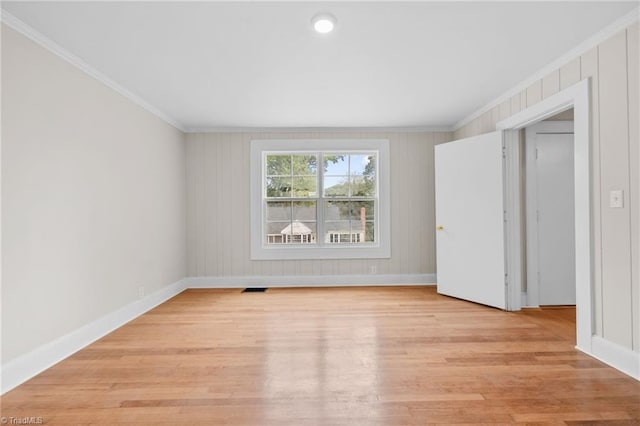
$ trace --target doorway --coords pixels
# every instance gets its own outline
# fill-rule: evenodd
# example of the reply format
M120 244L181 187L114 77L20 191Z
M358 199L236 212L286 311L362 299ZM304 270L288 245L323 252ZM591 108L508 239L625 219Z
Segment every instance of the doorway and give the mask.
M594 343L593 330L592 253L590 155L590 83L587 78L497 123L497 131L435 146L436 208L438 260L438 289L448 295L485 304L492 304L477 297L490 291L500 303L491 305L512 311L520 310L522 305L521 295L524 279L522 267L525 237L522 230L522 190L520 182L521 165L520 134L523 129L573 108L574 121L573 136L573 181L574 245L576 348L591 355ZM492 235L503 236L502 243L498 242L489 250L482 238L470 238L455 227L443 222L450 216L439 214L449 201L460 199L476 200L478 193L486 193L488 188L499 191L498 196L465 205L459 208L473 218L478 212L477 205L488 204L493 208L484 210L481 224L498 222L501 226ZM493 152L492 161L498 159L500 165L492 167L478 167L480 171L493 170L500 177L482 185L482 191L460 184L461 171L464 167L439 167L439 163L455 150L469 148L470 155L463 156L470 160L477 157L470 151L480 144L486 144L485 150ZM460 258L459 253L481 253L490 251L495 255L490 259L491 273L473 275L471 279L454 268L448 268L455 273L446 276L446 267L441 267L448 255L440 249L447 247L448 242L457 243L461 248L473 244L474 250L450 250L449 254L458 261L449 263L460 265L472 264L474 257ZM466 184L471 180L477 180L479 176L476 172L472 178L463 179ZM473 163L465 167L478 166Z
M590 170L591 161L590 144L590 80L585 79L497 123L497 128L505 132L507 161L506 166L507 182L518 182L512 175L518 173L518 156L508 154L515 147L517 151L520 130L567 110L574 108L574 209L575 231L575 277L576 299L576 348L588 354L593 354L594 336L593 315L592 242L591 215L591 193ZM520 229L520 214L509 215L509 211L519 212L520 189L518 185L507 185L505 192L507 207L507 216L514 219L507 223L507 248L506 255L508 272L511 279L507 287L511 296L522 287L520 263L522 240ZM519 308L522 299L512 297L513 305Z
M527 127L524 133L525 204L524 213L526 252L525 261L526 291L523 298L523 306L530 307L545 306L576 305L575 270L574 163L574 133L571 109L551 118Z

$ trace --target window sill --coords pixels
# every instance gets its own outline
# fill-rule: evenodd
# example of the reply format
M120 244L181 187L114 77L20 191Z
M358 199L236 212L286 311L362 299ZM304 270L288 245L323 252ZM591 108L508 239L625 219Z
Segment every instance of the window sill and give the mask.
M252 247L251 260L302 260L325 259L373 259L390 258L390 249L386 247L375 246L361 247L344 246L338 247L310 247L302 245L292 245L287 247Z

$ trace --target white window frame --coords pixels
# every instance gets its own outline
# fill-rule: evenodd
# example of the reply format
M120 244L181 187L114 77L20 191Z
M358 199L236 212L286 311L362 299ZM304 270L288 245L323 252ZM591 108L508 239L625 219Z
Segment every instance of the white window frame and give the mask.
M390 246L390 172L389 141L382 139L293 139L281 140L270 139L266 140L252 140L250 152L250 174L251 260L285 260L330 259L363 259L390 258L391 253ZM264 164L263 157L265 153L284 152L288 153L309 152L321 152L319 151L340 153L359 152L375 152L377 156L377 167L378 193L376 211L376 241L369 244L267 244L264 229L265 220L264 185ZM322 203L325 198L317 200ZM319 206L320 212L324 206Z

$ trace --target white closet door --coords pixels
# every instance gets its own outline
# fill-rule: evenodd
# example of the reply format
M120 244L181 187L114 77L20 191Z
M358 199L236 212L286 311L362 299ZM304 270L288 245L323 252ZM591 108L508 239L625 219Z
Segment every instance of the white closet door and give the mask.
M503 132L495 132L435 146L436 221L438 229L436 233L437 253L437 287L439 293L499 308L506 310L504 214Z

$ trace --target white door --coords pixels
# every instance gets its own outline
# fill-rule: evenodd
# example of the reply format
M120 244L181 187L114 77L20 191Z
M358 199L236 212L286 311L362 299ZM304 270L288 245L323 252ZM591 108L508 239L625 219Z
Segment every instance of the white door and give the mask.
M435 146L435 170L437 269L437 287L439 293L499 308L506 310L503 178L503 132L494 132Z
M527 219L533 221L529 227L533 231L531 237L536 238L533 251L528 257L537 256L536 261L530 262L537 272L529 286L533 287L538 284L538 305L576 305L575 280L575 233L573 144L574 140L572 123L560 122L544 122L527 129L527 144L534 144L528 151L534 158L528 158L527 167L533 167L535 173L528 173L535 181L528 186L534 189L534 193L527 196L528 201L535 206L535 213L530 210Z

